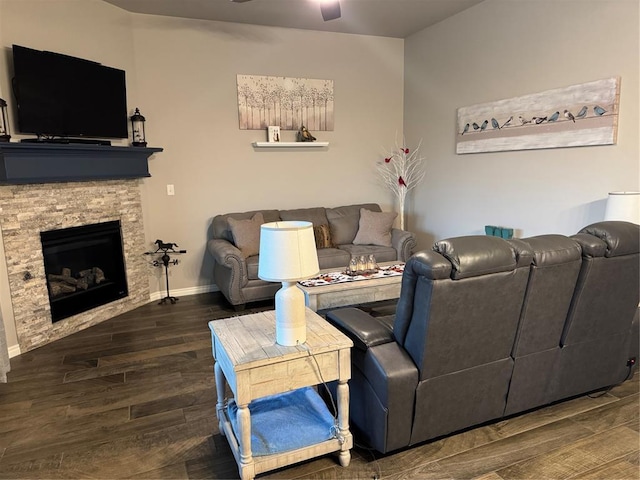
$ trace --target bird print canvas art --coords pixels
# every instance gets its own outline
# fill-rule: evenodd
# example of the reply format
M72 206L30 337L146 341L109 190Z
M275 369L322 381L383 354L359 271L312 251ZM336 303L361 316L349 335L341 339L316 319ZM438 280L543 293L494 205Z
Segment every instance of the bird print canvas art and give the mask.
M617 136L620 85L621 81L620 76L600 80L492 102L458 108L457 116L456 153L460 154L485 152L616 144Z

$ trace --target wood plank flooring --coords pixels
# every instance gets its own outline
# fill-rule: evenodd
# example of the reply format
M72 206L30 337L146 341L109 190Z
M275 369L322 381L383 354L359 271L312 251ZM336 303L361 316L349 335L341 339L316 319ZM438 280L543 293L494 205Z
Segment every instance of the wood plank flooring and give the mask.
M215 413L215 387L208 320L237 315L218 293L187 296L174 305L149 304L78 333L12 359L8 384L0 384L0 478L83 479L215 479L238 478L237 469L226 439L219 434ZM333 456L323 457L264 475L259 478L362 479L469 479L494 480L517 479L640 479L639 375L597 398L583 396L384 456L356 446L349 468L341 468ZM274 307L269 301L248 308L243 314Z

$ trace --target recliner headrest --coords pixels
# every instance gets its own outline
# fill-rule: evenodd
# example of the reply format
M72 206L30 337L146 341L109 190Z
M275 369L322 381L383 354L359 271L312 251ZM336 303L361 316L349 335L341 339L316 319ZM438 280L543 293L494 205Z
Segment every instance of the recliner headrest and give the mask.
M640 250L640 225L628 222L620 221L605 221L592 224L580 230L580 234L586 233L596 237L605 242L607 246L606 257L613 257L638 253Z
M460 279L504 271L513 271L517 266L516 252L510 243L500 237L473 235L442 240L435 243L433 250L444 256L452 265L451 279Z
M548 234L522 239L530 246L533 251L533 263L538 266L548 266L565 264L582 260L582 249L580 244L574 239L558 234Z

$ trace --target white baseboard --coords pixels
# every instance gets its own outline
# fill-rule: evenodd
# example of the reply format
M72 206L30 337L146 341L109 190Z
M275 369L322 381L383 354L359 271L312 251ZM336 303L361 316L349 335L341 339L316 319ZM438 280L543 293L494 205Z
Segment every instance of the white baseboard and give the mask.
M16 357L17 356L21 354L20 348L19 345L13 345L8 347L8 353L10 358Z
M180 289L170 289L171 296L178 297L186 296L205 293L216 292L220 289L214 284L210 285L205 285L201 286L191 287ZM162 299L166 297L166 290L161 292L152 292L150 295L150 301L157 301Z

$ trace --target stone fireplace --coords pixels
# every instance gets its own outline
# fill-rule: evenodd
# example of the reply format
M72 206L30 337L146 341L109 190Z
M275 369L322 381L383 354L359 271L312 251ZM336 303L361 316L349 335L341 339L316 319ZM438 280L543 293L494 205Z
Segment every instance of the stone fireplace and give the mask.
M93 325L149 302L148 268L143 253L146 249L139 179L82 181L0 186L0 226L2 230L10 291L16 331L21 352L25 352ZM41 239L41 232L112 221L120 222L128 292L127 296L53 323L46 280Z

